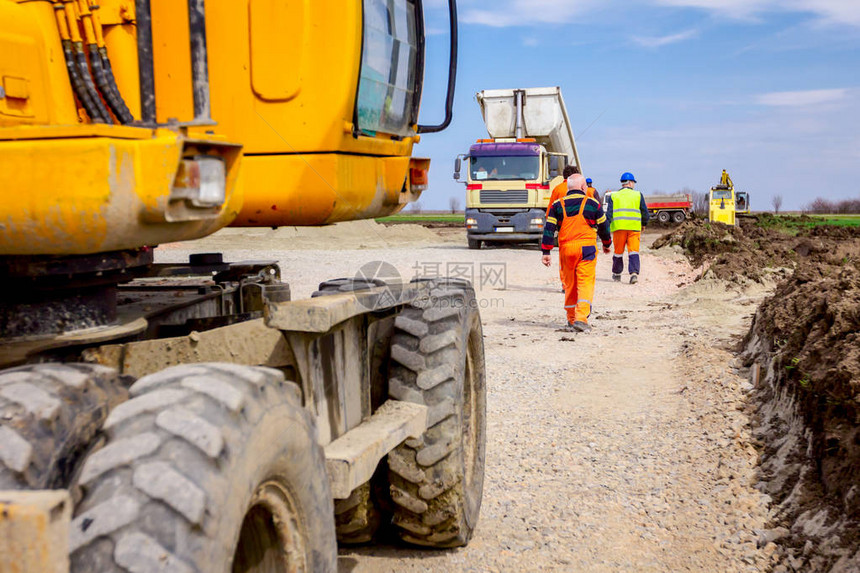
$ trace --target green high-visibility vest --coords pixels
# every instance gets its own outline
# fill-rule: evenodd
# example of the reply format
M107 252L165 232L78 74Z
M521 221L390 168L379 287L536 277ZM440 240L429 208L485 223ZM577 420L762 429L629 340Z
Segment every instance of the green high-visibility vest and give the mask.
M612 204L612 219L610 227L610 231L625 230L641 231L642 225L640 206L642 197L641 193L633 189L627 188L623 188L612 193L610 197Z

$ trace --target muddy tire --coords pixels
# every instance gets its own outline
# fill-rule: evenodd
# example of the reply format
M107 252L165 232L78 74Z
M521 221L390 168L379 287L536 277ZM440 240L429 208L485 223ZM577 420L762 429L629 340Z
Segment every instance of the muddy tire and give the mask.
M657 220L662 224L666 224L670 222L671 218L671 214L667 211L659 211L657 214Z
M482 245L482 241L481 240L473 239L467 239L468 244L468 248L472 250L476 250L480 249Z
M111 408L128 398L126 387L115 370L102 366L86 364L52 364L44 363L12 368L0 372L0 490L67 488L80 461L100 429Z
M131 399L113 410L103 426L107 445L88 456L76 481L86 494L76 508L70 534L72 572L171 571L187 573L219 573L253 571L336 571L336 547L332 502L322 449L317 443L313 421L301 405L300 390L277 370L225 364L199 364L174 367L138 380L130 389Z
M430 299L417 301L397 317L393 336L389 388L390 398L428 405L428 428L420 439L407 441L388 455L390 489L394 510L393 525L402 540L417 545L442 548L464 546L471 539L480 511L484 475L486 394L482 330L474 292L469 282L444 279L431 282Z
M679 224L683 223L686 219L686 215L684 211L675 211L672 215L672 219L674 223Z
M368 543L372 541L382 522L382 516L373 494L370 481L355 489L347 499L334 501L335 523L338 543L351 545Z

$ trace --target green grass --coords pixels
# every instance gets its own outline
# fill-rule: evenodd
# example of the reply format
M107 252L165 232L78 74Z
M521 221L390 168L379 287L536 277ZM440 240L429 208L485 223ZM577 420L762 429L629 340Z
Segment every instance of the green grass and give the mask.
M763 213L758 215L757 225L764 228L770 228L794 234L801 229L824 225L860 227L860 215L804 215L800 216L784 215L772 215L767 213Z
M386 217L378 218L375 220L380 223L444 223L464 222L464 214L398 214Z
M860 226L860 215L810 215L810 217L821 220L821 223L816 222L815 224L825 224L841 226Z

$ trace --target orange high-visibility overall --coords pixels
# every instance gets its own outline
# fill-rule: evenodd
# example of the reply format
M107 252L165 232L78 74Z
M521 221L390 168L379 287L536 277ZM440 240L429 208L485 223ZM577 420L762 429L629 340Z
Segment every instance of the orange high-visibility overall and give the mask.
M582 214L588 199L583 198L578 215L563 220L558 236L559 240L560 260L562 264L562 280L565 291L565 309L569 324L579 321L587 323L590 314L594 292L597 251L596 245L597 231L588 224Z
M564 180L553 188L547 209L546 217L549 217L552 206L557 200L566 196L569 190L568 187L567 180ZM564 286L564 258L561 254L561 248L559 248L559 278ZM586 196L594 199L596 191L593 187L587 187Z
M627 230L617 230L612 233L614 246L614 255L623 255L625 248L627 248L628 253L639 253L640 247L641 231Z

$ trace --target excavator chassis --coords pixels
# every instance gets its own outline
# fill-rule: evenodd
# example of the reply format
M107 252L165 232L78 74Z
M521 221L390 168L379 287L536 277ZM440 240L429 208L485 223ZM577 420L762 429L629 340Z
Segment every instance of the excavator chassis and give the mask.
M271 261L224 263L218 254L194 255L188 264L144 264L151 255L139 253L121 273L96 273L99 292L115 299L115 319L94 325L89 321L68 323L68 332L17 333L4 341L0 377L0 404L26 405L28 380L15 377L25 370L78 364L112 373L122 393L131 392L130 401L114 400L103 414L98 430L74 450L81 456L68 461L67 480L44 481L29 495L0 491L0 499L8 508L0 527L29 533L9 539L0 570L80 571L73 556L90 549L80 539L81 519L92 519L44 508L46 504L75 505L65 496L78 497L83 484L76 482L100 454L111 447L112 416L148 396L135 391L139 385L177 371L181 381L200 368L226 369L264 367L295 384L299 405L307 413L325 460L325 475L319 475L333 505L338 539L342 542L367 542L383 521L363 517L377 515L401 488L388 485L386 456L394 451L422 449L427 432L455 423L457 439L467 441L458 446L475 467L448 479L462 484L456 509L463 524L454 537L441 541L409 538L410 524L403 539L424 545L455 546L467 543L478 512L483 471L483 437L485 398L482 339L471 286L463 281L418 281L395 286L340 279L311 299L292 301L288 285L280 281L280 269ZM418 375L441 345L443 351L462 357L463 366L449 374L464 386L440 405L420 387L443 383L450 376L406 388L402 379L412 370ZM32 469L23 440L16 439L0 451L0 490L9 488L10 467L23 481ZM47 552L34 550L51 544L32 534L36 521L46 537L68 528L72 541L72 566L62 551ZM419 335L421 355L403 349L413 333ZM80 281L67 281L78 289L87 284L92 273L83 273ZM452 323L453 330L436 334L434 324ZM89 316L84 299L78 299L80 316ZM94 309L105 305L93 297ZM401 502L414 510L414 501ZM14 420L8 428L19 432Z

